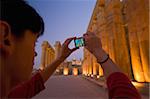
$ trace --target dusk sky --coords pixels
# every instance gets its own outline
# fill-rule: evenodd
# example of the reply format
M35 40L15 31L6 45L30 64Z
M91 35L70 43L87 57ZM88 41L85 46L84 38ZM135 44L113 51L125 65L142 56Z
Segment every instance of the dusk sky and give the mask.
M35 8L38 13L40 14L43 19L45 23L45 28L44 35L39 38L37 43L36 46L36 50L38 54L38 55L35 59L35 67L38 68L40 64L41 56L41 46L42 42L46 40L47 41L54 47L55 41L59 41L62 43L68 38L73 36L80 37L87 31L87 28L89 24L92 14L94 8L96 3L96 0L28 0L28 2L31 6ZM72 58L81 59L79 58L83 59L83 48L80 48L80 49L70 55L67 59L68 60L72 60Z

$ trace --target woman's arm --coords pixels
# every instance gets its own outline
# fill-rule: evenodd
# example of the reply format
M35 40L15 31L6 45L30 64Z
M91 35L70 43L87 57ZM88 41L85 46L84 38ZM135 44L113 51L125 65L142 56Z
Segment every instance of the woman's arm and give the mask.
M101 66L104 72L104 76L105 76L107 80L107 84L109 93L109 98L111 99L115 98L113 99L118 99L122 98L127 99L125 98L130 99L141 99L141 97L140 95L127 76L124 74L123 73L119 67L110 59L108 54L102 49L102 46L101 41L99 37L97 37L95 33L87 32L88 33L84 34L84 37L86 44L85 48L89 50L97 59L98 63L100 63Z
M89 50L97 59L98 63L102 63L100 62L105 61L105 62L101 64L102 67L104 71L104 76L107 78L111 73L116 72L121 72L121 71L117 65L109 58L107 57L109 57L107 53L102 49L101 39L95 35L95 33L88 32L82 37L84 37L86 45L85 48Z
M67 46L69 45L71 41L75 39L75 37L71 38L68 38L63 44L61 48L61 50L62 51L58 52L58 55L56 59L43 70L40 72L40 73L42 77L44 82L46 82L48 79L53 73L60 64L73 52L79 48L75 48L71 49Z

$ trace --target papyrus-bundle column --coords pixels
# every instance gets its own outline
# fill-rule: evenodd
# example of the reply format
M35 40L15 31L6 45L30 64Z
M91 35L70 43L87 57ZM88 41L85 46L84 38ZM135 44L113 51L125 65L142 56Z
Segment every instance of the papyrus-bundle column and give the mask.
M107 27L106 27L108 31L109 44L111 44L109 48L109 53L112 52L113 52L113 56L112 54L113 59L118 66L123 70L125 74L129 76L127 77L131 77L131 70L130 65L131 67L130 61L128 48L126 36L125 31L123 25L122 12L121 8L121 4L120 0L111 0L113 1L109 1L105 8L105 11L107 23Z
M46 54L47 45L47 41L45 41L43 42L41 48L42 46L42 50L41 61L40 68L42 71L45 67Z
M47 42L49 41L43 41L42 45L42 49L41 62L40 69L42 70L54 60L55 53L53 47Z
M150 82L150 74L149 57L149 26L149 14L148 16L149 10L149 5L148 0L128 0L125 2L127 6L126 7L126 13L127 23L129 31L129 38L131 54L132 65L135 79L140 82L147 81L145 82Z

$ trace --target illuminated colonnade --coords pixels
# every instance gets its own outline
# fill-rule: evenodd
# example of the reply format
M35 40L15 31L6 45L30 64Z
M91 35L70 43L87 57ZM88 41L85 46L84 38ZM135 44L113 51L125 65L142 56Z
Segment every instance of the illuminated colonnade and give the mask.
M87 31L90 31L95 32L97 36L101 38L102 44L103 49L107 52L113 61L123 70L126 75L132 79L134 79L139 82L150 82L150 78L149 57L149 41L148 14L148 0L121 0L123 1L117 0L97 0L97 2L92 15ZM84 50L83 72L83 74L88 75L97 75L101 76L103 75L103 71L99 64L97 63L95 58L90 52L85 49Z
M42 45L41 48L42 46L42 51L41 60L40 69L42 70L55 59L55 52L53 48L48 42L49 41L43 41Z

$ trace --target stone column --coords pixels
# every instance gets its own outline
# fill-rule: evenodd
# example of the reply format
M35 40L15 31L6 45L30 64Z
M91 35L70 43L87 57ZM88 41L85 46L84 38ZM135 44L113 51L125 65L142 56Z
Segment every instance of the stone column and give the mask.
M85 66L83 61L82 68L82 74L85 75Z
M87 49L85 53L86 53L86 62L85 60L86 64L86 72L88 76L89 74L89 54L88 56L89 53L87 51Z
M66 67L64 67L63 72L64 75L68 75L69 71L70 70Z
M51 63L52 59L51 58L52 53L50 48L48 48L48 64L47 65Z
M109 30L108 33L110 44L109 42L111 50L109 52L111 56L117 65L123 70L125 74L129 76L128 77L132 78L131 76L130 61L128 49L126 37L125 31L124 31L122 15L121 4L120 0L112 0L114 1L109 1L109 2L106 8L107 21Z
M99 76L103 76L103 71L102 67L98 64L97 64L99 68Z
M97 11L97 16L96 14L97 20L96 24L97 26L97 31L96 32L98 37L101 38L102 46L103 49L108 53L109 53L109 48L108 43L109 39L107 31L109 30L106 30L106 26L107 24L106 23L105 10L104 6L105 8L105 0L102 0L98 2ZM103 71L99 63L95 62L95 63L97 70L96 70L98 75L100 76L98 77L103 76ZM113 55L114 54L110 53L110 57L113 57Z
M150 77L149 54L148 55L149 51L148 52L149 48L149 15L148 16L149 11L148 0L127 0L126 2L125 2L127 6L126 9L126 15L128 23L130 42L131 57L132 61L132 65L135 79L139 82L145 82L143 81L150 82ZM145 2L147 1L147 3Z
M107 21L106 24L106 31L108 38L108 44L107 42L108 46L107 44L108 48L107 51L111 59L115 62L116 62L115 57L115 52L114 48L115 50L114 43L115 41L114 36L112 31L113 27L111 23L113 21L109 19L112 17L109 15L107 15L107 14L109 11L109 10L105 12L106 14L106 21Z
M96 76L97 74L97 64L96 66L97 61L94 55L93 56L93 75Z
M93 58L91 53L90 52L90 56L89 60L90 58L89 63L89 67L90 65L89 71L90 75L93 75Z
M104 0L101 0L98 7L97 17L96 15L97 19L97 23L96 21L97 29L97 36L101 38L102 46L104 50L108 53L108 33L106 31L106 24L105 11L104 4Z
M54 45L55 50L53 51L55 51L55 55L54 59L56 59L58 55L58 54L61 50L61 45L60 41L56 41ZM61 64L57 67L57 69L61 69L61 67L63 63Z
M54 46L55 48L55 59L58 55L58 51L59 53L61 49L61 45L60 41L56 41Z
M45 64L45 68L47 66L48 62L48 48L46 48L46 55Z
M86 62L85 67L85 72L87 76L88 73L88 64Z
M49 63L51 63L53 59L52 60L52 56L53 54L51 50L50 49L49 59Z
M41 62L40 69L42 69L43 70L47 65L51 63L54 58L52 58L51 59L52 55L54 57L55 53L54 50L48 42L49 41L43 41L42 48Z
M55 52L52 46L49 44L49 47L47 49L48 53L47 58L47 65L51 63L55 58L54 57Z
M49 59L48 64L50 64L52 60L51 55L52 57L52 53L50 48L49 55Z
M42 46L42 50L41 61L40 69L42 69L42 71L45 67L46 62L45 64L46 54L47 44L45 40L44 43L43 41L41 48Z
M78 75L78 68L73 68L73 75L76 76Z
M146 82L150 82L150 71L149 58L149 54L148 56L149 50L149 26L148 28L149 24L149 14L148 7L149 7L145 2L144 0L138 0L135 2L137 2L139 6L137 10L139 10L136 12L138 12L136 16L138 21L135 22L137 22L136 26L137 24L137 32L138 30L137 34L139 41L140 53L142 64L144 75Z
M82 73L83 75L87 75L87 68L86 59L84 58L82 66Z
M139 82L144 82L145 81L143 73L141 61L139 47L137 36L136 32L134 31L135 32L130 32L129 39L130 37L130 45L131 59L133 71L135 80L137 80Z
M89 58L89 54L87 50L87 49L84 48L84 61L85 71L86 75L89 74L89 63L88 62Z
M82 74L85 75L86 75L86 58L85 54L86 56L85 52L85 48L83 48L83 54L84 52L83 56L83 60L82 69Z

